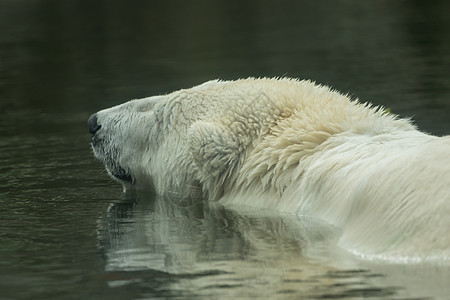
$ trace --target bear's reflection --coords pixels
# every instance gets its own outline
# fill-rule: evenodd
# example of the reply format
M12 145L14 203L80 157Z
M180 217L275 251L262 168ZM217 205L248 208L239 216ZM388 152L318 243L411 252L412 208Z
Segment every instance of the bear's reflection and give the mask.
M368 288L364 282L373 275L368 271L362 270L345 258L345 254L333 246L340 233L335 229L310 219L304 219L279 213L246 211L241 207L239 212L206 202L198 201L179 201L146 194L130 196L126 201L111 204L106 217L99 220L99 245L106 258L106 271L112 273L123 272L134 274L131 280L111 280L110 285L142 283L149 273L152 281L158 276L158 287L184 294L199 296L217 295L278 296L290 293L297 295L325 295L331 292L347 298L354 289ZM352 271L335 277L335 272L341 272L334 268L332 261L339 261L340 266ZM377 289L377 295L392 294L393 290ZM353 278L353 283L346 279Z
M100 221L99 241L108 259L108 270L140 270L151 269L175 274L190 273L213 268L216 263L223 267L223 261L260 261L266 263L270 260L279 260L285 256L299 258L314 245L316 251L325 250L323 246L331 241L336 232L331 228L308 219L306 221L289 215L282 216L278 213L272 215L268 212L248 213L240 213L207 202L186 200L180 201L157 196L140 194L130 196L124 201L111 204L106 217Z

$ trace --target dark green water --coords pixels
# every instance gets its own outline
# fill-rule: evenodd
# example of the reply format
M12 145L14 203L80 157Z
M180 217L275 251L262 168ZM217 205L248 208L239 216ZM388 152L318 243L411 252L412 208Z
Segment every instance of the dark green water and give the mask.
M439 135L450 134L450 6L448 1L199 1L98 1L0 0L0 299L135 299L170 298L211 299L215 298L330 299L366 298L381 299L444 299L450 294L448 266L407 266L362 262L336 249L330 251L328 245L336 233L306 220L293 220L285 216L239 213L201 203L171 203L150 194L123 196L120 186L109 179L90 151L86 120L92 112L129 100L192 86L213 78L232 79L250 76L286 76L313 79L366 101L383 104L402 116L411 116L423 130Z

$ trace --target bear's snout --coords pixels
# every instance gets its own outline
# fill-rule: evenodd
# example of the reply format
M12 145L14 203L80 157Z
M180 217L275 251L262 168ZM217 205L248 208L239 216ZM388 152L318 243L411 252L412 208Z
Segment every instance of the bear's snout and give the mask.
M88 125L89 131L93 136L101 127L102 126L98 124L98 121L97 114L95 113L91 115L88 120Z

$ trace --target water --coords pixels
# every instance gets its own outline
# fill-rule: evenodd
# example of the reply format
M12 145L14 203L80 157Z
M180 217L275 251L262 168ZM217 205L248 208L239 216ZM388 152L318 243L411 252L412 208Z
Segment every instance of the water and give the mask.
M118 3L103 1L18 1L2 0L0 8L0 299L60 299L231 298L303 298L446 299L449 293L449 266L417 265L396 265L362 261L334 247L333 242L339 232L322 224L267 212L238 211L205 203L175 203L144 192L133 195L123 195L120 186L109 179L90 151L86 120L91 113L133 98L144 97L194 85L213 78L231 79L249 76L288 76L313 79L366 101L387 105L392 111L403 116L412 116L420 128L438 135L450 134L450 81L448 75L450 64L450 27L448 2L381 1L285 2L258 1L215 3L138 1Z

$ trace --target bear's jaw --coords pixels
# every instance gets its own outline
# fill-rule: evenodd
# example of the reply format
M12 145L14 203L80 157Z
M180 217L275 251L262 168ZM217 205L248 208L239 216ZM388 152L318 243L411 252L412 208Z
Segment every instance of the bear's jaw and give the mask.
M118 181L124 185L130 185L135 181L133 177L129 171L128 171L117 162L118 160L114 158L112 154L104 150L104 144L100 141L94 136L92 139L91 145L94 155L104 166L108 174L114 179Z
M105 164L107 172L115 179L122 183L124 185L126 185L133 184L135 180L134 179L130 173L120 166L116 165L115 167L110 167L109 168L107 164Z

